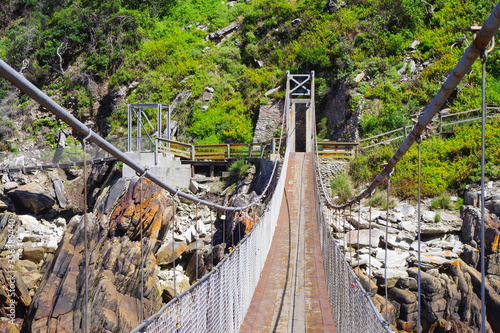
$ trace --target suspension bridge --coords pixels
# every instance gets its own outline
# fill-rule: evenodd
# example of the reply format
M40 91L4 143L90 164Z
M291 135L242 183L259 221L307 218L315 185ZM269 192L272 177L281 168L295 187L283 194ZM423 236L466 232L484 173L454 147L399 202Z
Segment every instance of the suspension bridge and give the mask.
M155 314L147 318L141 305L141 324L132 332L237 332L262 331L389 332L394 329L388 321L388 299L385 291L385 305L380 313L345 258L346 249L341 249L332 235L329 224L333 214L340 216L341 212L362 202L387 178L390 187L390 175L398 162L415 142L419 144L423 132L479 56L483 57L483 70L488 45L500 26L500 2L481 28L475 38L426 110L411 129L403 143L385 167L369 186L345 205L334 205L324 187L324 180L318 171L319 155L315 129L314 73L299 75L287 74L286 100L280 139L276 150L271 158L274 162L273 175L278 174L278 182L272 186L270 181L260 196L246 206L241 207L223 206L197 198L169 185L88 128L6 64L0 60L0 75L8 80L69 125L84 137L84 143L92 142L135 171L140 178L148 178L172 194L221 212L244 212L266 203L265 211L256 225L215 268L182 293L178 294ZM481 255L481 300L482 332L485 328L484 255ZM305 124L301 131L296 125L296 110L299 105L306 109ZM85 308L84 333L89 331L88 291L86 286L84 300ZM482 175L481 233L484 237L484 171ZM418 329L420 332L420 259L418 266ZM486 115L486 105L483 98L482 112L483 132ZM481 250L484 254L484 238L481 239ZM140 267L144 267L144 256L141 255ZM88 254L85 252L85 266L88 266ZM85 233L84 247L89 246ZM303 147L304 152L297 152L299 146ZM420 258L420 231L418 235ZM484 149L481 160L484 166Z

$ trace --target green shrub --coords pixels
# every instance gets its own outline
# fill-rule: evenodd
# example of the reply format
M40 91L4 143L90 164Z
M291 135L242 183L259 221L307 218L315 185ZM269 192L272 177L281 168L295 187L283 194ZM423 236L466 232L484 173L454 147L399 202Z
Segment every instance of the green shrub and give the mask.
M353 198L353 194L348 175L345 173L341 173L331 180L332 196L338 196L337 202L342 204L347 202Z
M241 159L234 161L230 166L228 170L229 170L230 176L232 179L236 179L240 177L243 177L247 171L250 167L250 164L245 164L245 159Z
M441 218L440 214L435 214L434 221L437 222L435 223L440 222Z
M456 210L460 210L463 205L464 199L460 197L457 200L456 204L455 206Z
M450 209L451 207L450 197L447 195L441 194L440 196L432 200L431 203L432 208L436 210L437 209Z
M358 154L350 163L349 171L349 175L355 184L361 184L371 179L372 175L372 171L370 170L369 163L369 157L363 154Z

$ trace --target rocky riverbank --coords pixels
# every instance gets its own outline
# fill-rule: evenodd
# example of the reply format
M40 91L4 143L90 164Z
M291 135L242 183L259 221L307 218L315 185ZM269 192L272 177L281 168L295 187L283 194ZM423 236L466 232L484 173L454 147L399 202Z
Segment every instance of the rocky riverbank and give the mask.
M433 209L430 198L421 202L421 271L421 316L423 332L479 332L481 320L480 267L479 263L480 255L480 210L478 206L478 186L469 186L464 196L464 205L459 209ZM330 220L333 234L338 240L341 247L345 244L346 259L355 270L366 290L371 289L372 299L375 305L394 327L401 332L415 332L417 323L417 267L418 263L417 220L417 203L403 202L394 202L394 208L390 209L388 214L381 207L374 207L370 210L365 199L361 208L353 208L353 212L334 216ZM500 332L500 251L499 247L500 233L500 183L489 182L485 197L486 202L485 237L486 256L485 254L487 332ZM389 305L386 313L385 302L385 278L386 270ZM453 208L459 199L451 198ZM387 243L388 250L386 259L385 247ZM367 278L370 271L372 275L371 280Z

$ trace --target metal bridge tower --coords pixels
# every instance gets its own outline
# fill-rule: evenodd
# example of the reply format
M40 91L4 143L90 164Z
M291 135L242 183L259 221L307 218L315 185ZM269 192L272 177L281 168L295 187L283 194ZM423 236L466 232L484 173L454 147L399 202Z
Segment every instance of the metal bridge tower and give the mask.
M287 142L291 152L299 151L314 152L314 141L313 126L315 126L314 87L314 71L311 71L311 74L291 74L287 71L285 110L286 114ZM305 138L305 150L302 145L297 145L297 141L302 143ZM305 105L306 111L302 111Z

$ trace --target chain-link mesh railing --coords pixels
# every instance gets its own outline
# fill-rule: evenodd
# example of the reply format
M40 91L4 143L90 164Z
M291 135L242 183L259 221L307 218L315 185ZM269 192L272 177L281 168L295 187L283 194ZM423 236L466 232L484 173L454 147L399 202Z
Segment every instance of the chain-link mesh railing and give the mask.
M392 332L372 302L368 293L363 289L358 278L347 262L332 234L328 222L325 218L317 179L315 179L315 194L319 235L327 288L331 307L337 332Z
M282 171L272 198L265 212L253 230L239 243L238 247L230 253L210 272L184 292L176 297L162 308L159 312L148 319L132 332L225 332L238 332L247 312L270 248L282 201L289 155L287 150L281 169Z

